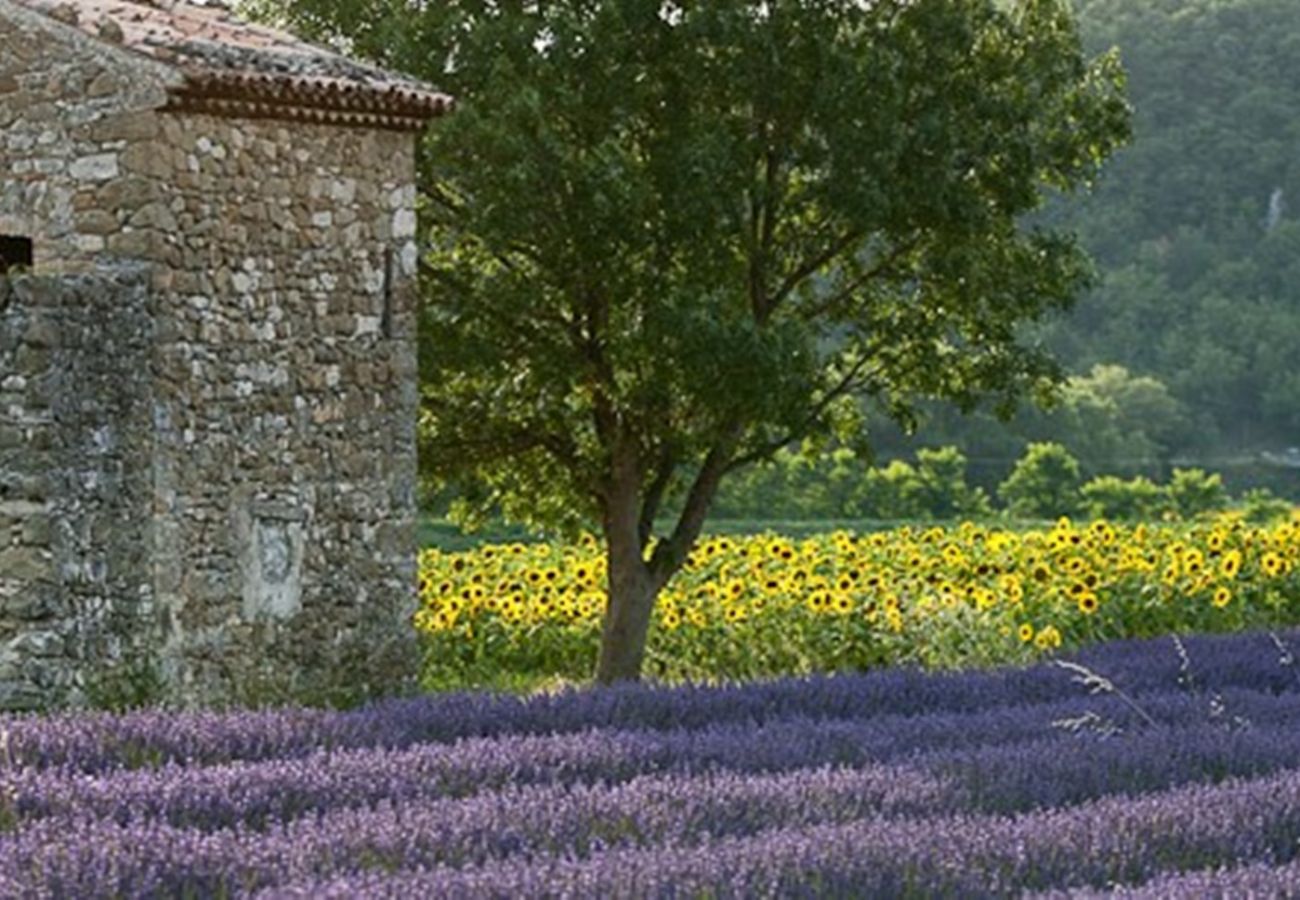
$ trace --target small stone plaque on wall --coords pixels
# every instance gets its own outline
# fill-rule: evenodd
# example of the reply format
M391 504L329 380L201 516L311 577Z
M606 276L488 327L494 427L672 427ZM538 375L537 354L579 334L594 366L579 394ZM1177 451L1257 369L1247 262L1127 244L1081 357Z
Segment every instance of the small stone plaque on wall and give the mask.
M241 519L240 538L243 575L243 614L247 620L291 618L301 610L303 553L310 514L306 505L295 499L273 499L259 498L251 501Z

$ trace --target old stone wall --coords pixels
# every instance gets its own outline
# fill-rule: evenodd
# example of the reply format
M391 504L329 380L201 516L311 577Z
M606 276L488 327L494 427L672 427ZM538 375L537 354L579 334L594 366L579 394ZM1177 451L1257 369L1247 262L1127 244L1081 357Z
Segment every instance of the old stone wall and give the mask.
M133 185L122 182L120 159L130 145L153 138L153 109L165 103L169 73L147 60L102 44L14 4L5 4L0 20L0 226L0 233L34 238L36 270L45 273L88 270L96 262L132 255L134 240L129 219L148 204L143 197L126 197Z
M152 331L149 297L142 273L111 278L90 277L0 279L0 440L0 709L32 708L80 701L126 660L147 657L158 649L148 572L150 418L149 377Z
M147 300L147 323L107 302L93 305L107 329L134 328L149 349L134 360L131 416L148 440L132 449L124 508L148 510L136 544L104 544L86 516L71 507L72 526L116 574L135 566L142 572L108 588L148 612L151 653L171 699L184 703L257 702L294 698L345 700L392 688L415 672L414 519L416 383L414 344L414 139L409 133L158 112L174 73L0 1L0 233L32 237L35 274L136 278ZM43 465L27 446L11 455L15 470L34 472Z
M158 598L172 625L167 656L188 693L204 701L233 694L366 693L415 670L413 633L415 434L414 277L413 140L407 134L193 116L160 116L161 137L153 146L123 155L123 177L165 190L171 199L152 226L139 228L140 255L158 260L161 303L157 349L155 492L160 523L154 545Z

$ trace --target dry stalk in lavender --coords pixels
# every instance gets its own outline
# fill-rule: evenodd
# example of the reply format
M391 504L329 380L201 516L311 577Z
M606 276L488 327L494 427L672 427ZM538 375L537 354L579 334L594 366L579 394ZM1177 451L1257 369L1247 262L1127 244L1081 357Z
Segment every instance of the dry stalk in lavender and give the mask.
M1082 664L1066 660L1054 660L1052 664L1075 674L1072 681L1080 684L1088 690L1090 694L1107 694L1117 698L1131 709L1149 726L1157 728L1157 722L1125 692L1116 686L1111 680ZM1064 721L1078 721L1076 720L1060 720Z
M1170 635L1179 658L1180 665L1178 679L1178 685L1191 693L1196 693L1198 689L1195 677L1192 671L1190 657L1182 641L1178 635Z
M1056 719L1051 722L1052 727L1061 729L1076 734L1091 732L1103 738L1115 737L1123 734L1123 729L1111 719L1102 716L1095 711L1089 710L1079 716Z
M1275 632L1269 632L1269 637L1279 652L1278 662L1281 667L1290 671L1299 683L1300 681L1300 669L1296 664L1296 657L1290 647Z
M1225 701L1219 691L1211 691L1209 697L1208 718L1211 723L1234 729L1242 729L1250 726L1249 720L1239 715L1229 715ZM1170 635L1180 661L1178 684L1190 694L1198 697L1201 691L1192 669L1190 656L1181 638L1177 635Z

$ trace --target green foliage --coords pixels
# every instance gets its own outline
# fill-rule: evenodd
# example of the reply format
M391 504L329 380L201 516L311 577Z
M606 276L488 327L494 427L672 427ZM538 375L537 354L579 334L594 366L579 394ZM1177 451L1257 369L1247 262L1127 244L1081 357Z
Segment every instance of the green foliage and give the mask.
M1293 508L1293 504L1276 496L1267 488L1258 488L1247 491L1242 498L1241 507L1245 520L1251 524L1260 525L1272 523L1288 516Z
M893 460L882 468L873 468L866 473L859 501L862 514L879 519L908 520L925 516L922 482L915 468L903 460Z
M995 485L1029 441L1055 440L1076 454L1086 477L1100 474L1165 476L1172 460L1212 461L1234 490L1263 485L1298 500L1297 483L1286 470L1257 463L1259 452L1294 446L1300 433L1300 376L1293 349L1300 344L1300 154L1300 83L1291 75L1300 45L1300 20L1293 0L1077 0L1076 5L1086 47L1120 48L1135 110L1133 144L1116 155L1095 191L1054 204L1043 221L1074 228L1097 261L1102 278L1070 315L1047 322L1039 334L1078 378L1095 382L1083 397L1065 391L1050 412L1027 411L1013 420L1009 434L990 416L960 418L945 409L930 413L922 431L925 441L959 445L971 458L973 483ZM1163 394L1146 413L1124 414L1145 405L1136 396L1114 394L1096 378L1099 365L1125 367L1133 383L1145 378ZM885 459L911 452L912 443L876 425L877 451Z
M91 708L118 713L160 705L165 695L166 685L155 660L142 655L137 655L123 659L100 670L88 679L84 687L86 704Z
M811 455L785 449L778 451L770 462L737 474L720 490L714 513L722 517L810 520L847 519L947 519L987 515L992 511L985 492L966 484L966 458L954 447L919 449L915 466L898 459L881 468L875 468L843 446L827 454Z
M1165 490L1170 507L1175 513L1184 518L1191 518L1202 514L1219 510L1226 506L1227 497L1220 474L1208 474L1199 468L1175 469Z
M854 503L855 484L865 475L866 467L848 448L840 448L828 454L809 455L782 448L769 460L734 474L721 486L713 507L713 515L730 518L796 519L849 516Z
M1136 111L1134 145L1119 156L1095 194L1062 207L1054 220L1073 223L1106 272L1099 289L1081 303L1073 320L1053 327L1052 345L1085 365L1111 360L1160 378L1203 421L1187 435L1190 448L1207 457L1222 448L1287 447L1300 431L1300 379L1292 360L1300 338L1300 159L1294 149L1300 145L1300 83L1291 76L1300 46L1300 21L1293 0L1082 0L1077 4L1086 41L1093 47L1121 47Z
M927 441L940 440L960 447L976 461L970 468L971 481L984 487L998 484L1030 443L1048 441L1062 444L1077 458L1085 478L1106 474L1160 476L1169 458L1187 443L1188 411L1157 378L1135 375L1123 367L1099 364L1083 375L1071 376L1060 386L1048 408L1024 407L1008 422L982 411L966 417L951 409L932 404L926 409L921 432ZM885 458L906 454L916 442L877 418L872 420L873 433L878 437L879 455Z
M599 645L600 629L596 623L583 623L560 627L531 626L524 628L507 627L497 620L480 624L474 641L427 641L426 657L420 685L426 691L458 690L471 685L477 689L528 692L587 682L591 674L591 662Z
M928 516L944 519L987 516L992 510L983 491L969 487L966 482L966 458L955 446L934 449L924 448L917 451L918 466L916 474L921 502Z
M1062 387L1059 406L1044 412L1030 411L1028 432L1042 439L1053 439L1065 444L1079 460L1082 470L1088 474L1151 472L1159 469L1163 461L1181 443L1186 412L1161 381L1148 376L1134 375L1122 366L1097 364L1085 375L1071 377Z
M1081 476L1078 461L1060 444L1045 442L1030 444L1025 454L1017 463L1006 481L999 487L998 492L1011 515L1022 518L1051 518L1076 514L1080 506L1080 488Z
M1014 324L1068 300L1087 272L1073 245L1059 236L1014 228L1013 218L1038 204L1037 185L1084 179L1123 128L1112 65L1083 66L1061 8L1035 2L1013 19L982 3L923 3L901 10L776 4L770 16L755 16L749 3L689 5L674 25L660 17L660 4L606 2L467 19L454 87L464 100L459 113L433 131L429 146L434 288L425 321L426 459L454 482L478 486L511 517L551 525L601 519L601 491L620 440L636 457L645 495L662 470L673 487L719 446L734 461L831 427L832 401L852 391L876 396L903 415L916 395L943 395L965 402L986 391L1011 396L1050 370L1043 357L1016 344ZM880 121L920 123L907 130L880 129ZM534 48L540 32L551 38L544 53Z
M745 459L833 426L835 398L860 392L904 416L917 396L946 396L967 405L986 392L1008 400L1051 369L1044 356L1016 341L1016 325L1067 303L1089 273L1078 248L1061 234L1015 224L1039 205L1042 190L1083 184L1126 133L1127 111L1114 58L1084 60L1066 2L967 0L902 4L686 3L668 17L658 0L498 6L465 0L413 7L405 3L302 0L285 5L284 18L318 36L347 36L356 50L439 83L458 96L459 111L430 131L424 181L432 283L424 322L425 458L438 474L513 517L545 524L597 518L616 443L634 449L646 490L665 469L675 485L724 442L732 459Z
M922 448L917 451L915 467L902 460L894 460L883 467L869 469L859 483L850 512L853 515L892 520L926 519L948 519L989 515L991 508L984 492L966 484L966 457L954 447L938 448Z
M1083 484L1080 490L1084 509L1090 517L1130 521L1151 518L1157 515L1165 504L1166 494L1159 486L1144 476L1136 476L1127 480L1111 475L1098 476Z
M794 443L852 439L862 424L852 399L867 399L906 422L920 397L946 398L967 409L988 396L1002 409L1059 372L1037 343L1024 340L1023 326L1067 306L1091 278L1090 264L1069 233L1026 221L1048 193L1085 187L1128 132L1129 113L1115 56L1085 57L1067 0L885 0L875 3L809 3L802 0L585 0L573 3L503 4L466 0L414 5L401 0L292 0L281 16L445 87L458 97L458 110L428 132L422 177L428 284L421 321L422 457L431 483L457 489L464 518L493 511L530 526L571 529L599 522L609 545L611 598L600 678L635 677L653 599L687 556L724 476ZM681 517L646 557L658 513L676 496Z

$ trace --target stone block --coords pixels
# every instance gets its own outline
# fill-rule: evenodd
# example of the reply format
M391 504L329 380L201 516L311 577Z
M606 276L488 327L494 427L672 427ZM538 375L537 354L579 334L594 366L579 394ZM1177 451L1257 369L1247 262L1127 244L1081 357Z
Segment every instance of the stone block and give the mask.
M29 348L45 349L53 347L58 344L60 336L59 330L55 322L48 317L40 316L32 316L23 332L23 340ZM38 359L30 358L26 360L17 360L20 370L31 372L46 368Z
M90 126L88 136L90 140L98 143L123 141L144 143L151 142L156 138L159 127L158 116L150 111L136 111L109 116L98 120Z
M11 679L0 674L0 710L11 712L24 712L44 709L49 706L51 698L48 693L32 683L17 678Z
M152 201L155 197L161 195L161 187L149 179L138 176L129 175L114 180L99 187L95 194L99 208L106 210L132 210Z
M105 181L117 177L120 172L118 154L112 152L89 155L73 160L68 167L68 173L75 181L92 182Z
M47 582L23 582L21 586L10 595L3 598L7 616L21 623L26 627L28 623L48 620L58 612L62 606L56 586Z
M86 210L76 216L75 223L77 230L84 235L104 236L116 231L119 227L117 217L112 213L102 209L95 208ZM100 243L101 247L104 243L101 239Z
M27 517L23 522L22 533L22 543L33 546L48 546L52 538L52 524L48 512Z
M145 230L132 229L117 232L108 236L106 243L107 249L114 254L121 257L140 259L151 259L158 253L158 244L153 233Z

